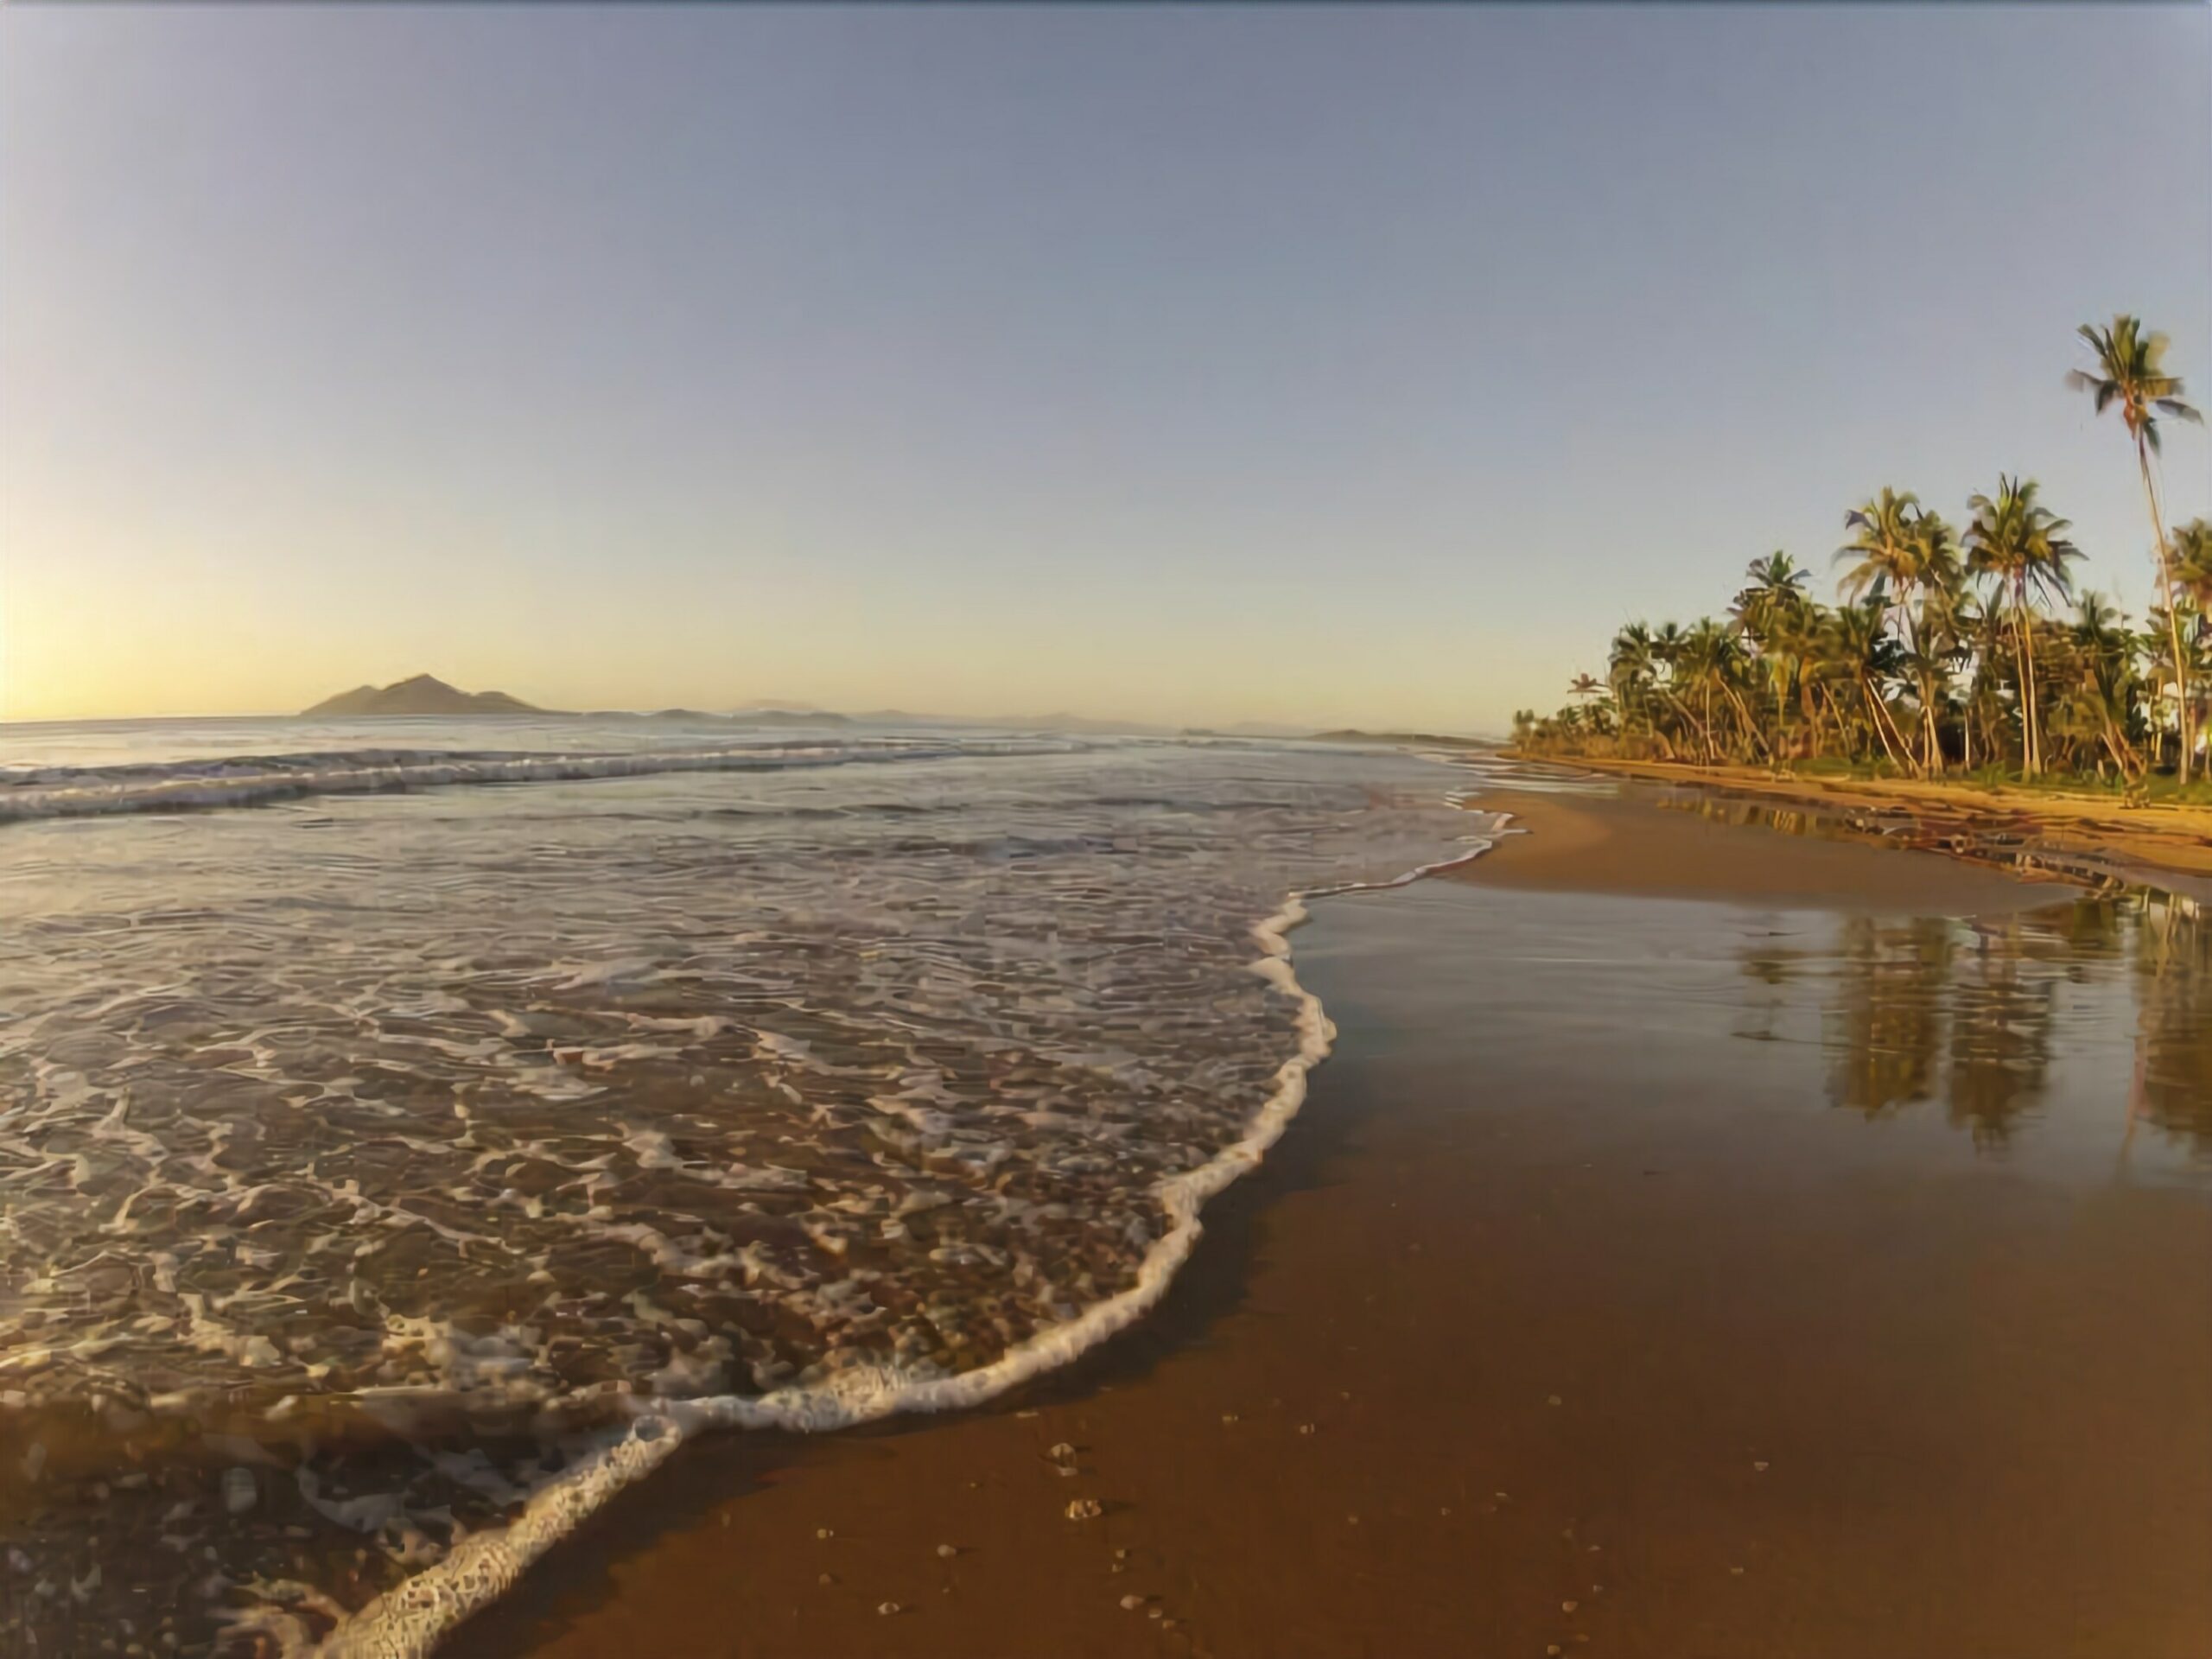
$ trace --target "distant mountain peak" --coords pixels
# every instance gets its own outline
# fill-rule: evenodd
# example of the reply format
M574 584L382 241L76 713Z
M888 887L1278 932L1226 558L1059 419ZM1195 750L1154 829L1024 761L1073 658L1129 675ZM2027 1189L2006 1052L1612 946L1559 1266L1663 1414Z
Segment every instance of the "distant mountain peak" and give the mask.
M327 698L302 711L304 717L518 714L544 712L502 691L465 692L429 673L420 673L381 688L364 685Z

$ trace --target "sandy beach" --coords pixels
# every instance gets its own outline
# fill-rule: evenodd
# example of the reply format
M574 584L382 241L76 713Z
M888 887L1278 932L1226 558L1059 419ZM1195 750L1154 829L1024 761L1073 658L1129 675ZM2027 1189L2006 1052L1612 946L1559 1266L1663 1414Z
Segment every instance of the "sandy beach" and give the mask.
M2145 877L2202 895L2204 881L2212 875L2212 807L2164 802L2131 804L2120 796L2060 783L2034 788L1946 779L1823 777L1750 766L1579 758L1573 764L1583 771L1714 804L1732 800L1775 812L1801 810L1916 838L1923 846L1980 847L1986 854L2057 870Z
M1299 970L1341 1030L1300 1119L1261 1170L1209 1208L1206 1241L1156 1317L1073 1368L984 1412L809 1440L722 1436L600 1516L452 1644L467 1655L1352 1656L1602 1654L1721 1656L2202 1655L2212 1630L2212 1216L2205 993L2188 941L2153 901L2028 880L1937 856L1712 822L1605 790L1496 796L1527 830L1449 880L1323 904L1296 941Z

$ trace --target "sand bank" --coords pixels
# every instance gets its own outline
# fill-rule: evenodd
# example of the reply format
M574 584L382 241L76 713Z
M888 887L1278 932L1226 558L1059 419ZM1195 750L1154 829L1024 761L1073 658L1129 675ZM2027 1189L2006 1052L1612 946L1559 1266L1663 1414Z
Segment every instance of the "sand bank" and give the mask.
M2133 805L2112 795L2062 788L1989 785L1944 779L1825 779L1742 766L1577 760L1572 766L1613 777L1780 804L1797 804L1825 812L1911 818L1920 832L1934 838L1993 838L2058 861L2082 860L2158 876L2212 877L2212 807L2165 804Z
M1866 912L1993 913L2045 905L2067 895L2046 880L2029 880L1931 852L1872 845L1861 841L1761 831L1618 795L1497 790L1481 793L1480 805L1512 813L1521 835L1509 838L1493 855L1454 868L1452 878L1516 891L1594 893L1791 906Z

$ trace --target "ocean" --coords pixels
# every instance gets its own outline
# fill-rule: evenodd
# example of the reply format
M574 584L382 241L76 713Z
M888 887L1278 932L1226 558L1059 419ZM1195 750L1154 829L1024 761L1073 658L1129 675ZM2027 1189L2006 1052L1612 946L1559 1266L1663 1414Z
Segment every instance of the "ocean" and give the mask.
M1430 757L1314 743L506 719L159 721L0 728L0 1449L4 1606L17 1651L416 1654L508 1585L544 1546L696 1433L750 1426L830 1429L887 1414L971 1405L1089 1348L1148 1308L1192 1245L1204 1199L1264 1154L1329 1044L1326 1014L1296 982L1287 937L1313 895L1392 883L1482 849L1497 823L1456 807L1454 769Z

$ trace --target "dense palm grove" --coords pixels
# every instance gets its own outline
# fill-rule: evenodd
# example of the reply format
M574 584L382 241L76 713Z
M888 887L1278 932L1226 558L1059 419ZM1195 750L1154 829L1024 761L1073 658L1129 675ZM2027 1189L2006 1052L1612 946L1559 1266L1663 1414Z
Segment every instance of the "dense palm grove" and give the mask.
M1836 604L1815 598L1808 572L1782 551L1752 563L1726 616L1683 626L1630 623L1613 638L1605 677L1577 676L1570 703L1552 716L1516 714L1515 741L1531 753L1774 764L1828 760L1914 775L1998 771L2026 778L2058 774L2134 784L2166 769L2187 784L2212 674L2212 524L2202 518L2167 531L2154 468L2163 418L2197 422L2181 381L2164 370L2166 340L2126 315L2079 331L2093 364L2069 377L2104 411L2116 409L2136 458L2154 535L2156 608L2139 630L2098 594L2076 590L2073 569L2081 555L2033 479L2000 474L1955 525L1910 493L1887 488L1847 513Z

